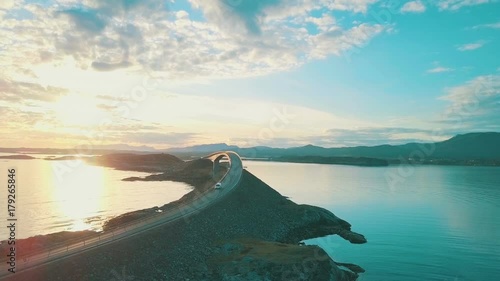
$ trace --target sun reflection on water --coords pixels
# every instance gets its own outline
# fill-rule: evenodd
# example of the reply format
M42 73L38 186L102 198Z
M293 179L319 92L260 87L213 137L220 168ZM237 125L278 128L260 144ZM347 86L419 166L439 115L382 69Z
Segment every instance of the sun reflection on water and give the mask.
M52 197L58 207L60 212L65 216L65 220L69 224L67 230L72 231L87 230L93 227L86 219L90 217L96 216L100 208L105 186L105 178L103 168L87 165L83 161L79 160L71 162L75 168L71 168L60 177L49 177L52 179L54 188ZM57 165L57 162L52 165Z

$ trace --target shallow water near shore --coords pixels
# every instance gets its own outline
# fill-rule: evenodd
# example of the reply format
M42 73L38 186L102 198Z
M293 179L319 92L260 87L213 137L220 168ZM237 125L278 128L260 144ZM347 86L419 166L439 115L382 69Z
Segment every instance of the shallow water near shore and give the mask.
M470 281L499 280L500 274L500 177L500 167L423 166L357 167L352 166L301 164L245 161L248 170L285 196L298 203L324 207L353 225L353 230L366 236L368 244L353 245L337 236L307 240L307 244L321 245L335 261L357 263L367 271L359 277L359 281L399 281L403 280Z

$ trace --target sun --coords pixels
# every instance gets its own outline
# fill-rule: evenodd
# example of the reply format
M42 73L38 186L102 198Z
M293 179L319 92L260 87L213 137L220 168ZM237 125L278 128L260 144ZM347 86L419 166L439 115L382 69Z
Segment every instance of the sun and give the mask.
M93 98L75 94L70 94L59 99L54 105L54 111L58 120L59 120L61 124L69 126L83 126L85 127L98 125L100 121L104 118L104 113L97 105Z
M88 218L96 216L103 207L102 197L105 197L105 184L106 180L103 168L88 165L80 160L77 161L73 163L74 166L69 173L64 173L62 177L58 178L54 177L52 180L52 195L53 201L57 203L61 217L64 217L69 223L68 230L75 231L89 229L93 226L85 220ZM69 168L69 162L61 164L56 161L52 164L53 171L59 171L63 169Z

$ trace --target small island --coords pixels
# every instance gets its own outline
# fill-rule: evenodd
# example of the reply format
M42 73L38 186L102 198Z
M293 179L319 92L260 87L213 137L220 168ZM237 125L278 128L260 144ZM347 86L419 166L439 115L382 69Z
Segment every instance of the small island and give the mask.
M0 156L0 159L5 159L22 160L28 160L37 159L37 158L27 155L17 155L19 154L15 155Z

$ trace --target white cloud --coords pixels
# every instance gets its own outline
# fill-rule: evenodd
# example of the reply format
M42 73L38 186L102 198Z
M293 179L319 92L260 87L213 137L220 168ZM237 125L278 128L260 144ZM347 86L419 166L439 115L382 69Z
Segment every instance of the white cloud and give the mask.
M71 57L79 68L100 71L116 71L122 69L133 71L144 69L172 79L190 79L198 77L238 77L259 75L292 69L303 64L311 59L343 54L353 48L361 47L378 34L386 30L385 26L360 23L350 28L340 28L329 12L316 19L307 12L317 8L344 9L353 12L363 12L376 0L337 1L333 4L329 1L295 0L286 3L278 0L260 0L256 2L241 2L242 7L234 7L219 0L200 1L190 0L194 5L201 8L209 22L191 20L185 11L172 12L158 7L159 0L149 0L127 6L121 1L114 2L89 0L82 3L91 9L64 0L60 6L46 8L31 4L23 6L36 17L32 20L7 19L1 22L0 44L7 47L0 53L0 63L12 72L26 71L40 64L61 64ZM305 27L309 21L318 26L319 33L310 34Z
M321 136L310 137L311 140L316 142L321 141L321 145L332 147L345 146L374 145L393 144L402 144L412 142L418 142L432 139L432 130L425 129L398 127L386 127L372 126L370 127L358 127L354 129L344 129L336 128L327 130L325 135Z
M427 73L437 73L450 72L455 70L451 68L441 67L437 67L427 70Z
M476 101L485 97L496 96L500 96L500 75L486 75L477 77L469 81L463 85L458 86L447 89L447 94L440 99L449 101L453 103L453 105L459 105L469 103L475 103L474 100Z
M423 1L412 1L404 4L400 11L403 13L421 13L426 11L426 6L421 2Z
M493 23L487 24L477 25L471 28L476 29L481 28L485 28L500 29L500 22L496 22L498 23Z
M4 9L6 10L10 9L15 6L16 2L15 0L3 0L1 1L0 2L0 9Z
M458 48L456 48L460 51L470 51L478 49L482 47L487 43L483 41L481 41L479 42L466 44L458 46Z
M500 102L500 75L485 75L474 78L462 85L447 89L446 94L439 99L448 101L449 105L445 113L445 119L451 122L457 123L467 129L481 130L482 126L486 126L490 127L493 123L496 130L500 130L500 108L498 105Z
M233 32L238 31L253 34L259 33L264 26L269 24L274 21L284 21L288 19L293 21L303 17L308 17L311 11L325 10L328 11L345 11L357 13L366 13L370 5L378 2L381 0L338 0L334 1L328 0L227 0L189 0L192 5L202 10L207 19L221 28Z
M367 12L369 6L378 2L380 1L378 0L346 0L328 1L324 1L324 0L321 2L327 2L330 9L339 10L351 11L365 13Z
M307 17L304 21L309 22L315 24L320 30L325 31L331 30L336 27L336 23L335 19L331 16L327 14L322 15L324 16L318 18L316 17Z
M494 2L491 0L441 0L437 3L438 7L442 10L454 10L452 11L458 10L464 7L490 3Z
M381 25L361 24L348 30L342 30L338 29L316 35L311 37L314 46L311 50L310 57L315 59L324 58L331 54L340 55L344 54L349 56L349 51L353 49L357 51L365 45L370 39L384 31L385 27Z
M189 17L189 13L187 11L181 10L182 11L177 11L176 13L176 17L179 19L188 19Z

